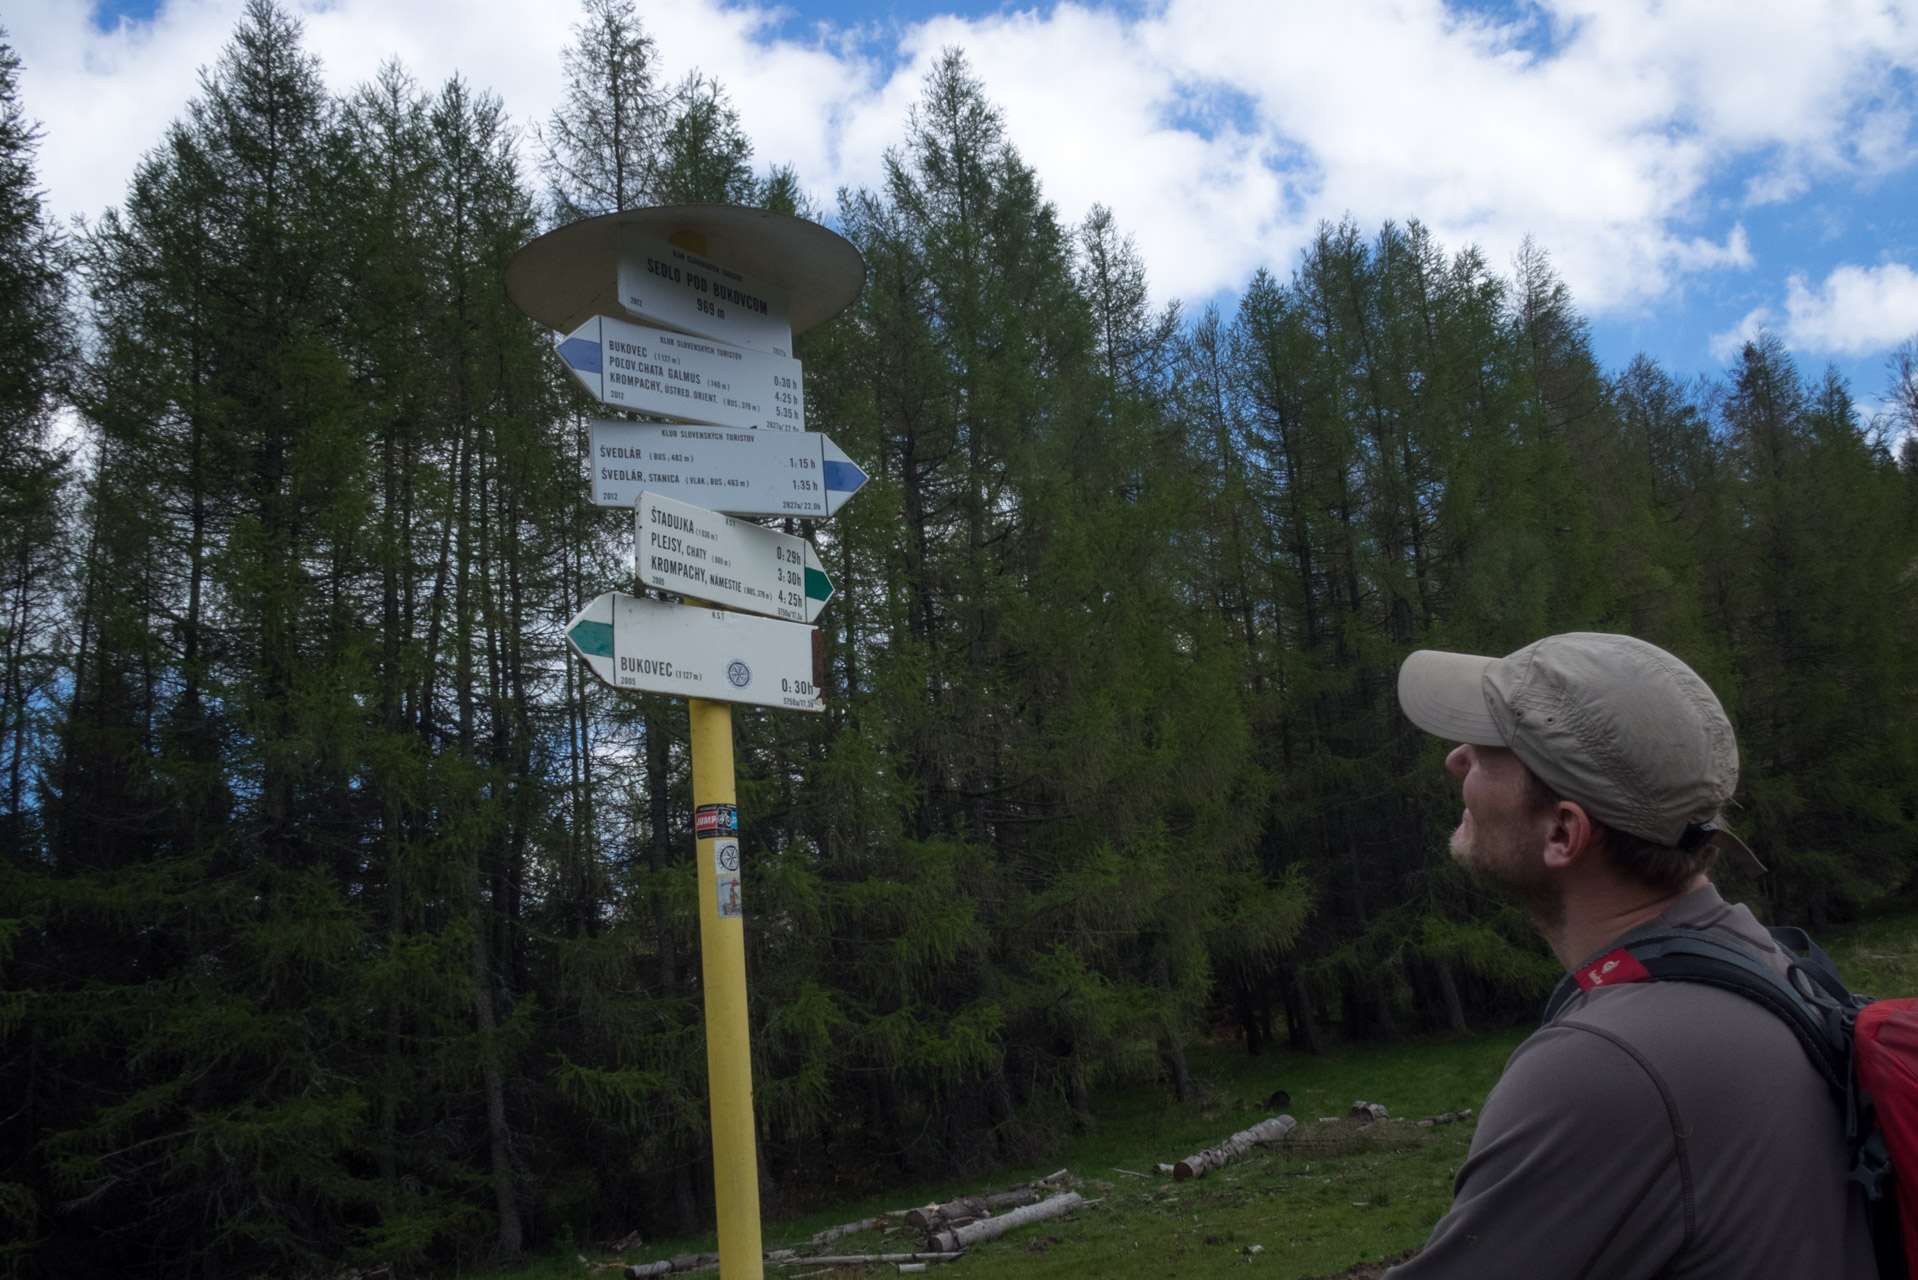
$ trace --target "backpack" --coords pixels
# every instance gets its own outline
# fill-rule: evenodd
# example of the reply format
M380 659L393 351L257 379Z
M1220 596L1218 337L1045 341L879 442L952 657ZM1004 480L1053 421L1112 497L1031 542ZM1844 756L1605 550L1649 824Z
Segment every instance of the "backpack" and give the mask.
M1828 956L1799 928L1772 928L1768 931L1790 959L1788 980L1747 950L1714 934L1673 928L1646 936L1593 960L1561 979L1546 1006L1542 1022L1549 1024L1576 994L1603 986L1642 981L1689 981L1730 990L1770 1010L1791 1028L1814 1066L1839 1100L1854 1161L1851 1176L1866 1196L1880 1276L1918 1280L1918 1192L1918 997L1878 1001L1848 991Z

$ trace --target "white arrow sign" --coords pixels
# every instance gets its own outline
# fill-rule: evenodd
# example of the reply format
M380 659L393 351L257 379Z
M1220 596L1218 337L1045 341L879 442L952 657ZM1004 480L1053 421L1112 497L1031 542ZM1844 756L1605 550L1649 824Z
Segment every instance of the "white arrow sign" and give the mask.
M642 493L636 507L637 574L643 584L710 603L800 622L812 622L834 592L812 546L804 539L652 493Z
M632 508L642 491L654 492L713 511L742 516L789 516L805 520L831 517L865 482L868 476L826 436L816 433L744 431L692 426L665 426L598 419L591 423L591 495L596 505Z
M555 351L582 385L602 403L664 418L745 429L804 430L802 368L798 361L702 338L629 323L608 317L594 317L573 333L555 340Z
M816 712L824 709L818 686L823 674L823 647L817 628L747 614L686 605L618 593L606 593L592 601L567 624L567 642L599 679L615 688Z
M619 226L618 298L621 306L640 319L784 357L792 355L792 338L786 289L746 276L629 225Z

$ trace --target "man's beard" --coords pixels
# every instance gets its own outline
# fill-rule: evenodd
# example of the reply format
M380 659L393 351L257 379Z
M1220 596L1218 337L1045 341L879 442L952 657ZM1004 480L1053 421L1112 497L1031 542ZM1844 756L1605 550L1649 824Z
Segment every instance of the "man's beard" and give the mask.
M1487 833L1474 823L1468 832L1463 820L1451 838L1450 849L1455 861L1479 883L1502 891L1517 900L1542 927L1554 927L1562 921L1564 913L1563 888L1540 857L1535 836L1528 832L1510 830L1487 837Z

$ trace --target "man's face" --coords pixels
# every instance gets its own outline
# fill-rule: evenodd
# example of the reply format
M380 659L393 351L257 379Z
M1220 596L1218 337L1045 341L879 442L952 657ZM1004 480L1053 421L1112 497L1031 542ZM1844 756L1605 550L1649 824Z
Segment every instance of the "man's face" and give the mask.
M1449 845L1456 861L1480 880L1505 889L1542 920L1554 920L1562 910L1562 890L1541 857L1552 820L1549 812L1536 808L1528 770L1508 748L1468 745L1457 747L1447 758L1447 767L1461 779L1465 811Z

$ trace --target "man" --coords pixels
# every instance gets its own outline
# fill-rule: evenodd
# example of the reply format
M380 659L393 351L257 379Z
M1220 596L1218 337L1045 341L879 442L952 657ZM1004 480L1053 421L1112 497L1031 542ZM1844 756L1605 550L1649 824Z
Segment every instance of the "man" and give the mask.
M1712 690L1674 655L1628 636L1576 633L1546 638L1501 659L1421 650L1403 663L1398 691L1405 714L1424 730L1457 743L1446 764L1462 781L1465 811L1451 842L1453 857L1477 877L1511 892L1529 911L1549 947L1585 990L1515 1052L1485 1105L1449 1210L1418 1257L1388 1273L1392 1280L1689 1277L1862 1280L1877 1275L1862 1200L1846 1180L1850 1165L1838 1104L1783 1021L1742 996L1691 982L1635 982L1608 955L1640 934L1671 926L1707 931L1745 946L1781 972L1787 960L1745 906L1725 903L1705 875L1719 850L1750 860L1751 854L1715 825L1737 782L1734 731Z

